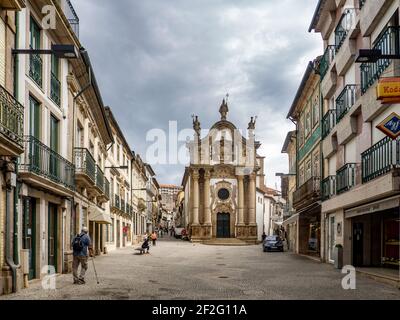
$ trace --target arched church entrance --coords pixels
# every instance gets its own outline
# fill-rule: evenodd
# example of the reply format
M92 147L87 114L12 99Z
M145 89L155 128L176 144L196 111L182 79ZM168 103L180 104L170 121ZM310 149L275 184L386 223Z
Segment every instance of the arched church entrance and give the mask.
M230 214L228 213L217 213L217 238L230 238Z

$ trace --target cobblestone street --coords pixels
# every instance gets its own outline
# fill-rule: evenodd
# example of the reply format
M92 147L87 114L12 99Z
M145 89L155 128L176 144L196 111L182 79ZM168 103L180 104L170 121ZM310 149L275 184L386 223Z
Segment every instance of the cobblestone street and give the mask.
M86 279L87 285L82 286L72 285L72 275L62 275L57 277L57 290L43 290L39 281L30 284L30 288L21 291L17 294L1 297L0 299L149 299L306 299L400 299L400 291L394 287L380 283L357 274L357 290L343 290L341 286L342 274L330 265L318 263L307 258L287 253L263 253L260 246L229 247L225 246L208 246L164 238L159 241L156 247L151 247L151 254L138 256L133 248L125 248L94 259L100 283L96 284L92 261L89 261L89 268Z

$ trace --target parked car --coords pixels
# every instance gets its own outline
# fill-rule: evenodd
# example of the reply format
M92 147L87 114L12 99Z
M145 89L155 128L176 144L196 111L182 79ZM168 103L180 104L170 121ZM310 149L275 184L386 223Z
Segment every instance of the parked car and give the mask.
M263 250L264 252L271 251L278 251L283 252L284 250L283 242L281 238L279 236L275 235L271 236L267 236L263 243Z

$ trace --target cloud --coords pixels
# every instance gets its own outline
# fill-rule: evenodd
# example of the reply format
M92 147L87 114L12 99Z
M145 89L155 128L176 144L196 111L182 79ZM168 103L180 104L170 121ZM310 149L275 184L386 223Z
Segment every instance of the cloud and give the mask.
M288 171L287 156L280 153L287 131L293 129L293 124L286 120L286 115L308 62L323 52L319 35L307 33L307 29L316 5L314 0L151 0L147 1L131 0L118 0L118 6L115 1L103 0L72 1L80 18L80 39L91 56L104 101L111 107L132 149L145 156L149 144L146 140L146 133L153 128L159 128L167 132L169 120L177 120L179 130L191 127L191 114L198 114L203 128L208 128L219 119L218 108L225 93L230 92L230 110L229 119L240 128L246 128L250 116L258 115L256 138L262 142L260 153L266 157L266 178L269 186L279 183L274 173ZM160 183L181 183L184 165L153 165Z

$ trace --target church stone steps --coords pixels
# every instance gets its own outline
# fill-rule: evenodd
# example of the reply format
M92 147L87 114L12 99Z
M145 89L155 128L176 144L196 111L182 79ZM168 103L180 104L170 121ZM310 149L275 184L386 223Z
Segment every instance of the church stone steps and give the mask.
M246 242L239 239L233 238L223 238L219 239L214 239L201 242L206 245L210 245L227 246L246 246L254 244L254 243L251 244Z

